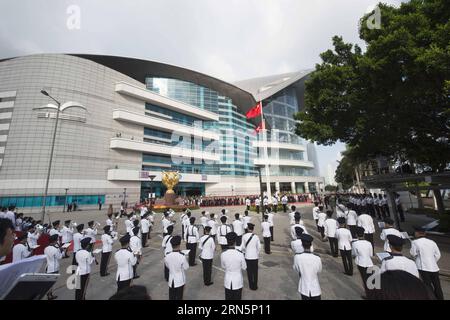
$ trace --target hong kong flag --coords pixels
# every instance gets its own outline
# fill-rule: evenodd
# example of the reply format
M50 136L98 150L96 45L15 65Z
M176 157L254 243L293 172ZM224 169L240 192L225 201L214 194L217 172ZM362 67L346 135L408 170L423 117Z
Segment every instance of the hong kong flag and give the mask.
M261 102L257 102L259 103L251 109L246 113L246 118L249 119L259 116L262 112L262 106Z
M255 129L255 130L258 134L263 128L263 122L261 122Z

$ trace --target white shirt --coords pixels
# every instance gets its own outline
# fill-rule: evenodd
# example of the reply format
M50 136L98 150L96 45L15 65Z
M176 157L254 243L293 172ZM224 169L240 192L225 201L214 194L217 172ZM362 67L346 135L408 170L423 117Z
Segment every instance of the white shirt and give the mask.
M185 233L186 231L186 230L190 225L190 218L188 218L186 214L186 219L185 217L182 221L183 222L181 222L184 227Z
M419 270L430 272L438 272L439 268L437 263L441 256L440 251L436 243L432 240L428 239L422 236L421 238L414 240L411 247L410 253L415 259L416 265Z
M285 196L284 195L281 199L282 204L287 204L288 200L289 199Z
M273 219L274 215L273 213L269 213L267 214L268 218L267 220L272 228L274 226Z
M95 243L96 239L97 231L97 229L93 229L89 227L85 230L85 235L86 237L90 237L91 239L91 243Z
M322 265L320 257L308 252L305 252L300 254L296 254L294 258L294 264L293 269L300 273L300 277L298 287L298 292L302 294L302 295L314 297L321 295L321 290L319 282L318 274L322 271Z
M78 267L76 273L78 275L82 275L89 274L91 271L91 265L95 260L91 253L86 250L82 249L76 252L76 260L78 264Z
M236 249L228 249L221 254L221 267L225 270L224 285L226 289L231 289L235 290L243 287L243 279L242 270L246 270L247 266L245 261L244 254Z
M112 220L113 219L109 219L109 217L106 221L106 225L110 226L110 230L113 231L114 227L114 224Z
M39 233L36 231L33 233L28 232L27 237L27 241L30 248L36 247L39 236Z
M248 223L252 222L251 221L251 217L247 215L246 217L245 214L243 218L242 218L244 230L245 229L249 228L248 227Z
M144 218L145 219L141 219L141 229L142 233L148 233L150 229L150 224L149 220Z
M358 217L357 224L357 225L364 228L365 229L364 233L367 234L373 233L375 232L375 228L372 217L370 215L366 214L362 214Z
M213 259L215 250L215 243L214 238L213 238L209 235L203 235L199 240L199 249L201 249L202 250L200 256L203 259L208 260Z
M103 234L101 238L102 242L102 251L103 253L112 252L112 246L114 242L113 238L108 234Z
M353 226L357 224L358 217L356 212L353 210L349 210L347 216L347 225L349 226Z
M131 251L132 249L133 254L137 254L141 255L142 253L142 240L137 236L132 236L130 239L130 244L129 244Z
M401 238L404 238L402 234L396 229L391 227L392 228L389 228L383 229L380 235L380 239L384 241L384 251L389 252L391 252L390 245L389 247L389 242L387 238L388 235L393 235L397 236Z
M319 227L323 227L326 219L327 217L327 215L326 214L322 212L318 212L317 217L318 221L317 224Z
M46 255L47 265L46 273L51 273L59 271L60 267L59 260L62 259L62 253L60 249L52 245L48 245L44 250L44 254Z
M133 266L136 264L137 260L136 256L131 252L127 249L121 249L117 250L114 256L115 260L117 264L116 281L125 281L133 278L134 276Z
M164 250L164 256L165 256L169 253L173 251L172 246L170 241L173 236L171 235L165 235L162 242L162 247Z
M62 230L61 231L61 237L62 237L61 241L64 245L64 243L69 243L73 238L73 229L66 227L68 226L63 226Z
M206 216L202 216L201 218L200 216L200 221L203 227L206 227L208 224L208 218Z
M223 225L221 225L219 226L217 231L219 236L218 239L218 243L222 245L227 245L228 243L226 237L227 233L231 232L232 231L230 226L221 224Z
M250 199L246 199L245 202L246 206L250 206L251 204L251 200Z
M5 214L4 217L9 219L13 222L12 223L14 227L16 225L16 221L14 212L8 210Z
M49 232L49 236L58 235L58 237L61 237L61 233L56 229L52 228Z
M80 233L78 232L73 235L73 252L77 252L77 251L81 250L81 240L85 237Z
M167 227L173 224L172 223L172 222L165 217L162 220L163 233L167 233Z
M126 230L126 232L131 236L133 235L132 230L134 227L134 225L132 221L128 219L127 218L124 222Z
M209 221L208 219L208 226L212 227L211 228L210 233L212 235L216 235L217 233L217 224L215 220L214 219L210 219Z
M250 260L254 260L259 258L259 253L261 248L261 244L259 238L256 234L251 233L247 233L242 236L241 251L244 253L245 259Z
M240 220L236 220L232 223L234 232L238 235L236 236L242 236L244 233L243 222Z
M27 246L21 243L17 243L13 248L13 255L12 262L17 262L22 260L30 256L31 252L31 251L28 250Z
M328 218L324 223L324 234L329 238L333 238L337 237L335 235L336 231L339 226L336 220L332 218Z
M418 278L419 278L419 273L416 264L413 260L407 258L402 255L396 255L398 254L394 255L391 255L390 257L383 259L380 272L382 273L389 270L402 270L410 273Z
M316 220L318 219L319 209L318 207L314 207L312 210L313 219Z
M179 252L172 251L165 256L164 261L165 265L169 270L169 278L168 285L172 288L176 288L185 285L186 281L185 270L189 269L189 265L186 257L183 253Z
M256 199L255 200L255 206L259 206L261 202L262 201L258 198Z
M295 211L291 211L290 213L289 211L289 215L290 223L291 225L295 224Z
M188 243L197 243L199 238L200 238L199 234L198 229L197 227L193 225L189 225L188 227L185 227L184 240Z
M373 255L373 248L370 242L366 240L357 240L352 242L352 256L355 257L355 262L358 266L365 267L372 267L373 263L371 258Z
M346 228L338 228L336 231L335 236L338 240L338 249L341 250L351 250L352 248L351 244L352 240L353 239L350 231Z
M264 221L261 223L262 235L264 238L271 237L270 226L269 222L265 221Z

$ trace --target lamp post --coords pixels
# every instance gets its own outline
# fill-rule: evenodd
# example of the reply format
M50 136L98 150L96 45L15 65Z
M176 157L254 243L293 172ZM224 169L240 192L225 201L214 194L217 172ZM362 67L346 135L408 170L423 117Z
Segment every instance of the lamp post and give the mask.
M39 91L44 95L50 98L57 103L57 108L56 119L53 134L52 141L51 150L48 168L44 196L43 200L42 215L41 220L44 222L46 210L46 199L48 194L48 190L49 182L51 171L53 156L55 143L58 124L60 109L61 104L46 91L44 90Z
M67 202L67 195L69 188L65 188L65 199L63 211L64 213L66 208Z
M153 181L156 176L157 175L149 175L150 181L150 211L152 210L153 200L152 201L153 197Z
M126 210L126 188L124 188L123 197L123 205Z
M259 181L260 191L261 202L260 203L260 212L263 217L264 212L263 211L263 202L264 198L262 182L261 167L263 166L259 165L256 165L256 166L258 170Z

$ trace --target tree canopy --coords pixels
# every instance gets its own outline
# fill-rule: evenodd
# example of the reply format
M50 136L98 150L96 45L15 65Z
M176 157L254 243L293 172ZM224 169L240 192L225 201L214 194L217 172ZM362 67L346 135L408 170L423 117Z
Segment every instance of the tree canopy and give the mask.
M295 116L299 122L296 129L298 135L324 145L330 145L339 140L351 147L352 159L362 161L379 156L400 160L408 160L436 171L443 171L450 161L450 8L448 0L413 0L398 7L379 4L381 15L381 29L369 29L366 22L370 13L361 18L359 31L360 37L367 44L365 52L357 45L344 42L343 38L338 36L333 37L333 50L327 50L321 54L322 63L318 64L306 84L304 109Z

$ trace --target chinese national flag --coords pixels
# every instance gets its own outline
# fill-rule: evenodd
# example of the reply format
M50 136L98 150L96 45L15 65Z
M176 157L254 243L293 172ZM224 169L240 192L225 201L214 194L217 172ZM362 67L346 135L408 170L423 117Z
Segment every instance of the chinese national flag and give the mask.
M246 113L246 118L249 119L259 116L262 112L262 106L261 102L257 102L259 103L251 109Z

